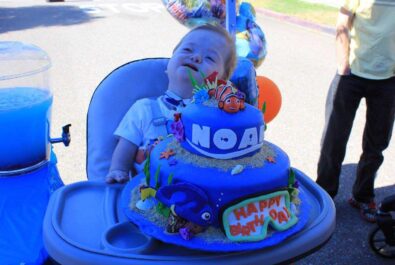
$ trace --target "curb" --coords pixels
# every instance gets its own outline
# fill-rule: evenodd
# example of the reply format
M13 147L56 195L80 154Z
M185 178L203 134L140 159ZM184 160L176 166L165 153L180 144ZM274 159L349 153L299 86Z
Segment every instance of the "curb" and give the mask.
M323 32L328 34L335 35L336 31L337 30L333 27L323 25L308 21L292 16L283 14L273 11L262 8L255 8L256 12L257 12L265 16L274 18L282 20L291 23L304 27L315 30Z

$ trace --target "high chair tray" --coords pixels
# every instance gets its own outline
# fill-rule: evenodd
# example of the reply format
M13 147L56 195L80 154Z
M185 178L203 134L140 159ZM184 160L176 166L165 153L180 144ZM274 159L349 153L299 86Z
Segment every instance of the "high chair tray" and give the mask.
M214 252L220 252L243 251L262 249L267 247L274 246L302 230L309 221L310 209L311 207L304 186L298 187L299 193L299 198L302 202L298 207L298 219L297 223L288 229L283 231L279 231L272 229L269 230L271 234L268 234L265 239L257 241L243 242L235 242L228 240L220 229L213 229L201 232L189 240L184 240L178 233L172 234L167 232L164 224L157 220L162 216L152 217L152 211L148 214L136 209L135 207L130 207L131 194L136 192L141 186L146 183L144 173L136 176L124 186L121 196L121 206L126 216L146 235L150 236L163 242L190 248L196 250L200 250Z
M325 243L333 233L335 226L335 210L333 202L325 192L301 172L295 169L296 177L304 191L305 199L309 202L310 211L307 223L303 229L277 245L252 251L228 252L210 252L194 250L170 244L163 243L144 234L134 225L130 223L122 210L121 196L124 185L108 185L104 183L91 181L75 183L64 187L56 191L51 198L45 215L43 232L45 246L50 256L60 264L67 264L80 265L85 264L182 264L250 264L265 260L265 264L273 264L282 262L302 256L312 252Z

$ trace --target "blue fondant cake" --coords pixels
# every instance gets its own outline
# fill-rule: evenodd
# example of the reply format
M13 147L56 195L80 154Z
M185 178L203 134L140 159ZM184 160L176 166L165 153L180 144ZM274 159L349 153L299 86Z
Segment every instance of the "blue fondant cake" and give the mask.
M244 103L244 97L228 83L224 82L219 86L198 89L195 93L206 100L198 100L186 107L182 113L177 114L171 126L173 134L167 136L154 147L144 165L144 181L138 190L136 199L132 195L130 210L142 215L138 220L153 220L155 226L162 227L168 233L175 233L185 240L190 240L213 229L220 232L226 240L234 242L264 241L270 229L274 230L270 234L271 239L276 236L276 232L291 229L298 221L298 210L300 204L298 186L287 154L277 146L264 140L265 126L261 111L252 106ZM166 225L157 220L166 220ZM153 217L158 214L161 218Z

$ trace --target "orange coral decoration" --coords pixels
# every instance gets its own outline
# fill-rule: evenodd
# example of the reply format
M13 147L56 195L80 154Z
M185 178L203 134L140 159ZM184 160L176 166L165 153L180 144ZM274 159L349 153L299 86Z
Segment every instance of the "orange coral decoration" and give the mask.
M215 71L212 73L204 79L206 86L209 90L211 89L215 89L216 87L220 85L224 85L228 83L224 80L218 79L217 77L219 72Z
M181 118L181 113L175 113L174 116L174 121L176 122L180 120Z

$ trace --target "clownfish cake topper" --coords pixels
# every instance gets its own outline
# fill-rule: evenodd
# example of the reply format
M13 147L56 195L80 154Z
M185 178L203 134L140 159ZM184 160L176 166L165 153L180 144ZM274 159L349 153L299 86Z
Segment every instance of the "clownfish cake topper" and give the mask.
M228 113L236 113L241 110L245 110L245 95L240 91L228 80L224 80L218 79L218 72L214 72L205 78L203 84L199 85L198 84L191 74L190 76L191 80L194 87L195 88L193 92L194 94L195 103L202 103L207 100L211 99L215 99L218 103L217 107Z

